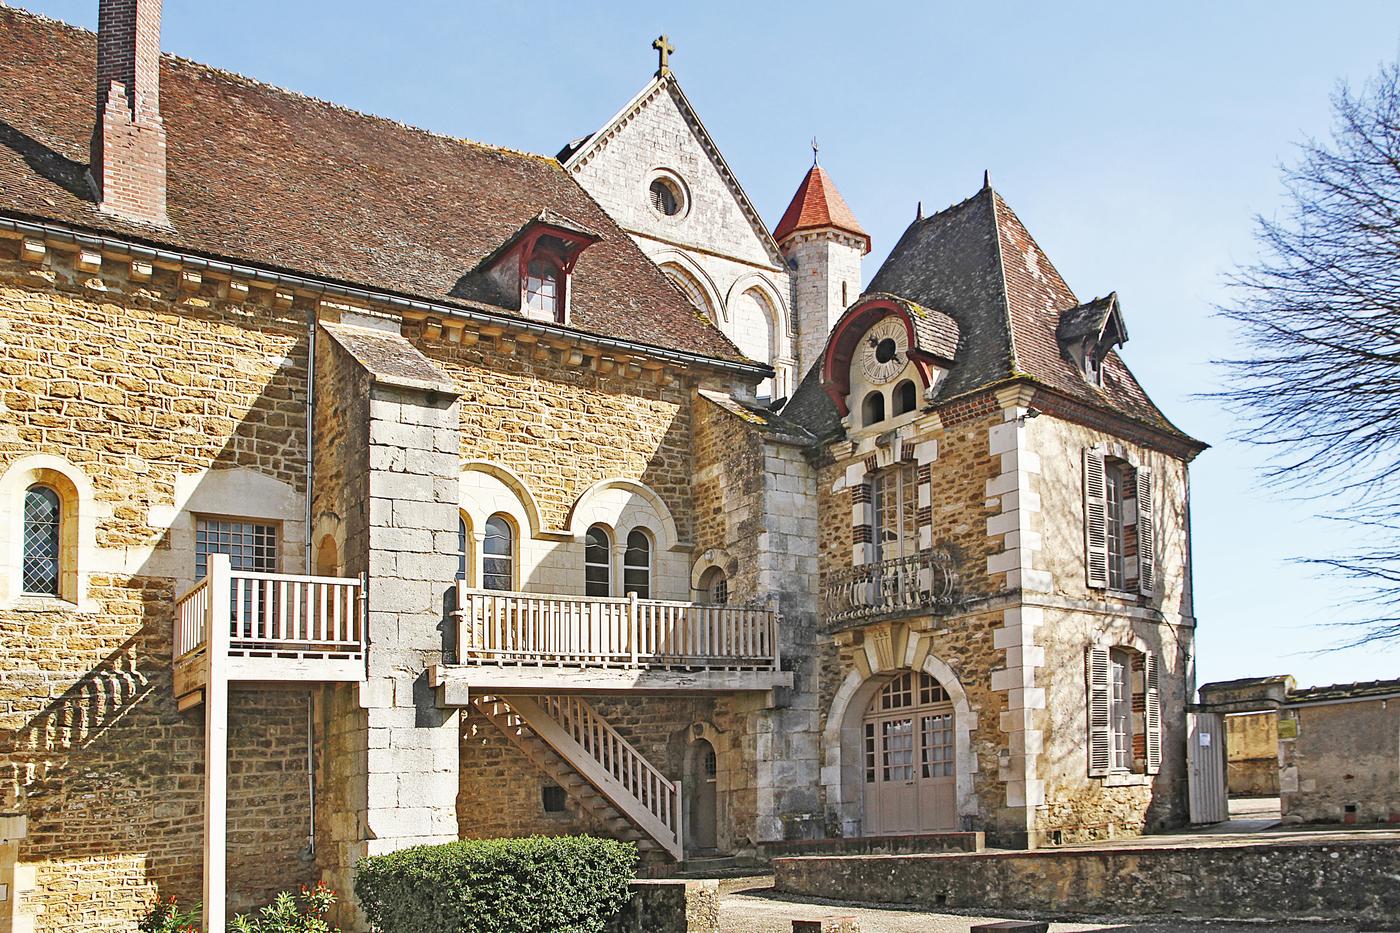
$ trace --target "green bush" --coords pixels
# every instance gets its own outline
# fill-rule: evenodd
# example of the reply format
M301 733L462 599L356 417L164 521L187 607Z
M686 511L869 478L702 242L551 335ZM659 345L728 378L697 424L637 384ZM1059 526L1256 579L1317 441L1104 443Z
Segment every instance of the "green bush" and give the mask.
M186 911L179 908L176 897L172 896L167 901L153 900L148 906L146 913L138 923L138 930L142 933L197 933L201 930L200 905L196 905L192 910Z
M355 892L367 917L381 933L603 933L609 919L628 901L628 888L638 859L632 844L583 836L460 841L442 845L417 847L360 860L356 868Z
M271 905L264 907L257 916L237 915L228 927L235 933L338 933L325 919L336 900L335 892L320 881L314 888L302 887L300 896L301 906L289 891L280 893Z

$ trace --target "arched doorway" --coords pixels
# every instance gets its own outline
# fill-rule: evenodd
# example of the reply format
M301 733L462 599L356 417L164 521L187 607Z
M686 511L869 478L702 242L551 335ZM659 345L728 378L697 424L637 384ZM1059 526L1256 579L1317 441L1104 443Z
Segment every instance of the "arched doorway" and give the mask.
M956 829L957 822L954 708L947 691L931 676L922 672L905 671L894 676L871 700L862 719L864 802L864 835L883 835L921 833Z
M687 816L687 849L692 852L711 852L717 848L717 757L713 744L702 738L692 742L687 754L688 766L684 787L689 800Z

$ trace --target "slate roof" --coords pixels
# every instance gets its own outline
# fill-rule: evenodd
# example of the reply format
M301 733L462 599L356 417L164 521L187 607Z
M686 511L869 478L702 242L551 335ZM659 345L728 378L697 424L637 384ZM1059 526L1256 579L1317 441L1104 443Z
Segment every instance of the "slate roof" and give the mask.
M932 216L917 219L908 227L870 283L866 295L883 291L946 314L957 323L961 336L956 362L941 386L934 404L1017 378L1027 378L1089 406L1114 412L1195 446L1204 447L1176 428L1150 399L1116 352L1109 352L1102 361L1103 387L1092 385L1062 351L1057 335L1061 314L1082 304L1009 206L990 186L984 186L977 194ZM804 397L804 393L825 394L810 372L785 411L822 436L821 425L829 425L836 412L823 411L822 399Z
M773 233L774 239L780 242L796 232L811 229L833 228L847 232L865 240L865 252L870 252L870 237L860 225L828 174L815 164L803 179Z
M554 159L451 138L354 111L175 57L162 55L160 98L168 140L168 208L173 230L126 223L99 212L86 178L95 109L95 35L43 17L0 5L0 213L58 223L163 247L519 318L519 311L453 295L459 280L540 211L551 211L602 237L579 258L571 290L572 329L727 360L745 359L730 341L699 315L621 229Z
M1349 699L1360 699L1370 697L1378 697L1400 694L1400 679L1390 679L1321 686L1289 690L1287 696L1287 704L1322 702Z
M1111 314L1115 311L1117 304L1117 294L1112 292L1108 296L1097 298L1064 311L1060 314L1057 330L1057 338L1062 345L1087 338L1097 339L1103 332ZM1126 332L1121 336L1126 342Z

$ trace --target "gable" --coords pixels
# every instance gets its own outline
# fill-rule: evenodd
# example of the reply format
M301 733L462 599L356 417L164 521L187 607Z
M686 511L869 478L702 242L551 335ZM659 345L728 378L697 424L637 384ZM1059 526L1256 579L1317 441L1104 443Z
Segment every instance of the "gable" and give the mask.
M626 231L669 243L701 249L749 263L784 269L781 252L672 76L655 79L602 129L588 138L566 157L565 166ZM685 208L676 216L665 216L650 205L648 187L659 172L683 183Z

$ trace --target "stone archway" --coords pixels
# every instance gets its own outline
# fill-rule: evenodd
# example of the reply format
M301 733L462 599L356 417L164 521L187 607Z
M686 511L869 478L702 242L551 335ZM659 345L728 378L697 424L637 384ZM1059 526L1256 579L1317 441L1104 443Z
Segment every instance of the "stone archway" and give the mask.
M905 650L896 657L869 644L864 652L862 668L849 671L833 698L823 735L823 785L826 791L828 808L839 824L842 836L856 836L864 834L864 748L863 723L872 699L902 670L926 672L944 688L953 711L953 738L955 761L954 788L955 806L960 830L973 825L980 812L973 781L978 766L970 743L977 717L957 676L947 664L930 653L928 636L910 631L905 639Z

